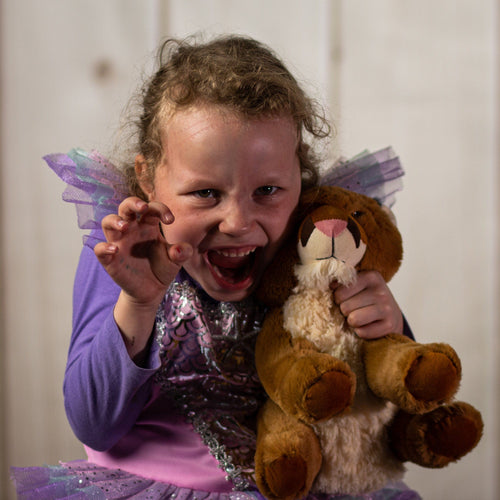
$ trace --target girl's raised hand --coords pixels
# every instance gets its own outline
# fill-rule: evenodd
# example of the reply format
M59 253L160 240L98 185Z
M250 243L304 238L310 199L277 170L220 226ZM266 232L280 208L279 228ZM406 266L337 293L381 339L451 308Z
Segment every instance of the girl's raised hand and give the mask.
M98 244L95 248L95 254L108 273L127 295L139 303L145 304L153 303L157 306L162 299L168 286L175 277L183 261L191 255L191 246L186 244L169 245L163 237L160 227L160 222L168 224L173 222L174 217L166 206L158 202L152 202L148 203L136 197L129 197L120 204L117 214L107 215L102 222L102 228L107 241Z
M334 291L334 301L340 308L348 323L360 337L368 339L378 338L391 333L403 333L403 315L388 286L381 275L375 271L363 271L358 274L357 283L348 287L334 283L331 287Z
M131 197L124 200L119 206L118 213L107 216L102 220L102 228L107 241L97 244L94 250L98 259L111 277L122 288L114 309L114 317L130 357L138 364L143 364L147 356L149 340L153 329L157 309L163 298L169 285L175 277L182 264L192 253L192 247L188 244L169 245L163 236L160 227L160 222L168 224L173 222L174 217L164 204L156 202L148 203L136 197Z

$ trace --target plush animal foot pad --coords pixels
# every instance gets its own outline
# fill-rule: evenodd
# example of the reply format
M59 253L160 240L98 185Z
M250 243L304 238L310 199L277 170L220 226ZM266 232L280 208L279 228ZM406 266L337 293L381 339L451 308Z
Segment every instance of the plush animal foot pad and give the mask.
M352 372L332 371L326 373L308 389L305 395L305 408L312 422L317 422L329 418L342 412L352 404L355 390L356 381Z
M427 425L426 440L430 453L433 458L434 467L442 467L451 462L458 460L474 448L478 443L481 437L483 429L483 422L480 414L474 407L462 402L446 406L441 407L429 414L429 421Z
M428 352L423 355L419 356L413 363L406 378L406 387L415 399L426 402L446 402L455 394L458 388L460 380L460 370L450 357L445 354L438 352Z
M441 468L461 458L473 449L478 443L482 435L483 423L480 413L472 406L463 402L456 402L452 404L441 406L431 412L415 416L405 412L398 413L393 422L390 430L392 447L398 457L402 461L410 461L422 466L430 468Z
M273 498L287 500L299 498L305 493L307 478L307 463L301 456L283 456L276 459L268 465L265 470L265 480L267 487Z

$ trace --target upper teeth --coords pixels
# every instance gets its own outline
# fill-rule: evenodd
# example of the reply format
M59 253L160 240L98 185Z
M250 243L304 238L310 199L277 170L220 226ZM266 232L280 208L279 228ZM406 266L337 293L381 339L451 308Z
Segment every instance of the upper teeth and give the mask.
M255 251L255 249L247 250L227 249L223 249L225 250L217 250L217 252L225 257L243 257L248 255Z

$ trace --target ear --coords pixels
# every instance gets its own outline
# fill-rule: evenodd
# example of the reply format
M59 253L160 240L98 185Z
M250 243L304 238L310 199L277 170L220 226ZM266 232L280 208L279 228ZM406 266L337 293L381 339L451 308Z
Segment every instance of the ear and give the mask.
M135 164L134 168L137 181L141 189L148 198L151 199L154 193L154 186L150 171L146 160L142 154L138 154L135 159Z

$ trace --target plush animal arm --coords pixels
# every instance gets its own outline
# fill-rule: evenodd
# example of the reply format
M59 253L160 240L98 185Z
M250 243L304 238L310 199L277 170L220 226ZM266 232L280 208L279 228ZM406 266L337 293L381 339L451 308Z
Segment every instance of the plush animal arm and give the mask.
M461 377L461 365L458 355L449 345L441 343L421 344L401 335L392 334L385 337L364 343L364 360L367 382L371 390L379 397L390 401L400 408L411 413L422 413L431 411L442 404L450 401L457 391Z

